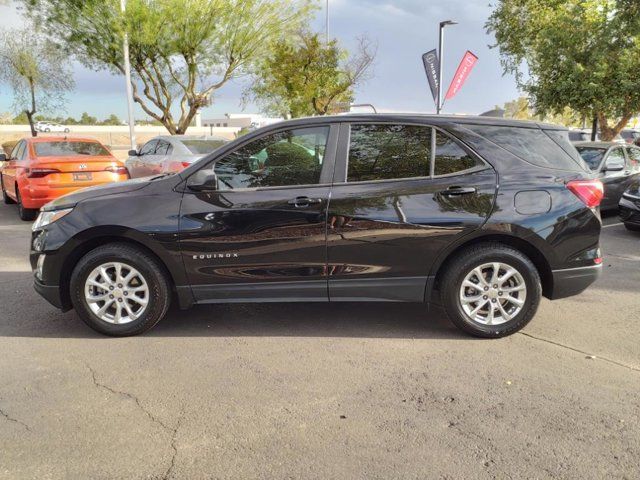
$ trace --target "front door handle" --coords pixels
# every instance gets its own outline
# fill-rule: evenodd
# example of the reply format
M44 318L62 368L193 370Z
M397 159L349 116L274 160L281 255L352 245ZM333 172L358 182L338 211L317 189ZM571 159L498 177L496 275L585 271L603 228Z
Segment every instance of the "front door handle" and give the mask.
M438 193L448 196L455 196L469 194L474 194L478 191L473 187L460 187L454 186L447 189Z
M310 198L306 196L301 196L290 200L288 202L289 205L293 205L297 208L304 208L309 206L312 204L318 204L322 202L322 198Z

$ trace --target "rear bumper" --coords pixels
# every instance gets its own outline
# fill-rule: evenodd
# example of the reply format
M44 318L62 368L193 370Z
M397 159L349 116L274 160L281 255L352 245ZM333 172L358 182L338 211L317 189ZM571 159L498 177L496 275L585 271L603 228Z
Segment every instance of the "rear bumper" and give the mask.
M552 272L553 278L553 289L549 298L553 300L564 298L579 294L583 291L598 279L602 273L602 265L588 266L568 269L556 270Z
M68 180L63 183L57 184L44 179L30 180L20 187L21 196L22 202L25 208L34 209L38 209L53 200L81 189L116 182L127 180L129 176L109 173L98 172L102 178L86 182L77 182L73 184Z

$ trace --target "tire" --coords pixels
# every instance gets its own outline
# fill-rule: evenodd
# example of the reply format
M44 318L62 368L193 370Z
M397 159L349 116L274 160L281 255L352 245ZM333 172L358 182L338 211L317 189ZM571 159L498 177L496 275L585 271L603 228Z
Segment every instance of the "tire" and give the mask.
M1 187L3 200L5 204L15 204L16 202L10 197L8 195L5 189L2 175L0 175L0 185Z
M33 209L25 208L22 203L21 195L17 184L16 187L16 194L18 207L18 211L20 219L24 221L34 221L39 211L38 209Z
M640 225L637 225L629 223L624 223L626 229L633 232L640 232Z
M161 264L153 257L141 249L122 243L113 243L96 248L88 253L78 261L71 275L70 288L71 301L77 313L88 326L100 333L111 336L129 336L141 334L154 326L165 316L170 304L171 292L168 278ZM128 284L116 282L117 263L121 265L121 272L123 276L136 272ZM86 285L89 278L96 280L100 284L106 285L104 289ZM87 295L94 295L94 299L103 296L104 300L89 302ZM99 272L100 266L105 267L108 281ZM117 321L118 309L124 317ZM146 288L142 293L133 290ZM146 299L144 309L140 302ZM127 305L133 316L125 310ZM107 309L100 315L102 308ZM122 290L119 285L125 286Z
M69 133L70 132L69 128L65 128L64 131L64 133Z
M47 133L51 131L50 128L46 128L45 127L44 132L48 132Z
M534 316L538 308L542 294L542 289L539 273L529 258L518 250L499 243L485 243L468 248L459 254L448 264L440 285L441 299L448 317L461 330L471 335L486 338L497 338L510 335L522 329ZM498 278L505 278L503 286L499 280L486 284L495 270L494 265L498 265ZM473 272L477 267L483 276L483 281ZM465 280L479 286L462 286ZM478 306L483 306L472 316ZM474 296L478 301L469 302ZM463 306L463 295L467 300ZM504 287L512 291L503 291ZM494 289L495 284L500 288Z

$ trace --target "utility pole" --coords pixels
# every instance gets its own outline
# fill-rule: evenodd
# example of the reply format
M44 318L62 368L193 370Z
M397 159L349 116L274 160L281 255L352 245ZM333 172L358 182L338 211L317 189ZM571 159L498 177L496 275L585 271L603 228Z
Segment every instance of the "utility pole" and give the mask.
M438 77L439 75L437 97L436 113L440 114L443 102L442 95L442 86L444 79L444 49L443 51L444 43L444 28L448 25L456 25L458 22L450 20L446 20L439 23L439 45L438 49L439 61L439 68Z
M135 126L131 79L131 72L129 54L128 34L125 32L123 41L124 61L126 84L126 89L128 108L128 118L130 138L130 146L132 150L136 150ZM120 0L122 14L126 13L126 0Z
M326 42L327 46L329 42L329 0L326 0L326 4L325 13L326 17L325 18L325 26Z

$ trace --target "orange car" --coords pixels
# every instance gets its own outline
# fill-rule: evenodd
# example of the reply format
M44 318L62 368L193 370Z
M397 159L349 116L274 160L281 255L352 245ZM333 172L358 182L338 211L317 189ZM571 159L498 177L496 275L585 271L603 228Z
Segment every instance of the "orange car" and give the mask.
M42 206L48 202L63 195L85 187L125 180L129 178L127 170L123 163L117 160L104 145L94 139L61 137L35 137L24 139L17 143L0 172L0 182L5 203L18 203L20 219L33 220Z

